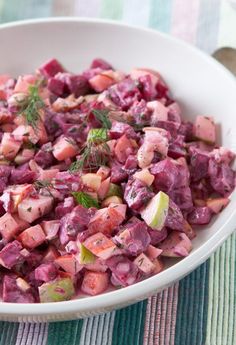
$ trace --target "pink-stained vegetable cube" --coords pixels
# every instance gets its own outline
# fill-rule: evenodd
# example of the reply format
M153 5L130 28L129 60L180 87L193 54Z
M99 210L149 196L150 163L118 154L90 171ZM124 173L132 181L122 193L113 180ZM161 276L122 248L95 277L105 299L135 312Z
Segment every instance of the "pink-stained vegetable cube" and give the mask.
M26 229L30 227L30 224L27 222L23 220L19 217L17 213L13 213L15 214L12 214L12 216L16 222L19 228L18 234L19 233Z
M102 200L104 199L107 194L109 190L110 184L110 177L107 178L101 182L101 184L98 190L98 197Z
M102 207L109 207L110 205L112 206L120 204L123 204L123 200L120 197L116 196L110 196L103 200L102 205Z
M153 264L155 265L155 270L154 268L153 274L157 274L161 272L164 268L164 265L161 259L159 258L157 258L153 260Z
M151 174L147 168L142 169L141 171L137 171L133 176L146 184L147 186L151 186L155 178L154 175Z
M49 78L50 77L54 77L57 73L65 71L61 64L55 59L51 59L40 67L39 66L39 70L45 77Z
M58 258L60 255L57 249L52 245L50 245L46 251L42 261L43 263L54 262L55 262L56 258Z
M70 158L76 156L78 150L76 144L71 142L71 140L70 140L65 137L62 137L54 144L52 153L57 160L62 161L66 159L66 158Z
M104 260L100 259L101 258L96 258L94 262L92 263L86 264L85 267L87 270L97 272L106 272L108 268L109 267L105 264Z
M115 211L119 213L119 215L123 217L123 221L124 220L126 215L127 205L125 204L119 204L114 203L110 204L109 208L113 208Z
M59 257L55 259L55 263L59 266L64 270L69 273L73 275L76 275L83 267L83 265L80 265L75 255L71 254L67 255L64 255Z
M154 245L149 245L146 251L145 252L146 255L152 260L160 256L162 252L162 250L153 246Z
M216 139L216 131L215 124L212 118L211 117L201 116L197 116L195 123L195 135L198 139L211 143L215 143Z
M21 165L29 161L34 158L35 150L33 149L23 149L23 150L19 152L16 156L14 160L16 164Z
M30 85L34 85L36 81L36 76L32 75L25 75L23 76L19 76L16 83L14 90L14 92L19 93L17 92L28 93Z
M208 199L206 203L206 204L210 209L213 213L217 214L223 210L228 204L230 201L230 199L226 198L218 198L214 199Z
M163 105L160 101L150 101L152 102L147 102L147 109L151 111L152 111L151 120L151 121L153 124L157 124L159 120L160 121L167 121L168 119L168 108Z
M4 131L9 132L6 129L6 125L10 125L9 124L8 122L12 122L13 118L13 117L10 111L4 108L0 109L0 125L5 124ZM1 101L1 97L0 99Z
M186 235L185 233L182 233L178 231L172 231L164 241L159 244L159 248L163 250L162 255L161 253L162 256L173 257L183 257L188 256L188 255L192 248L192 244L190 240Z
M103 292L108 288L109 282L109 277L108 273L104 272L94 272L86 271L83 280L81 287L81 290L85 293L92 296L97 295Z
M118 139L115 147L114 152L116 157L120 163L125 163L125 162L129 155L133 153L134 149L134 148L131 141L128 139L126 135L124 135Z
M19 203L18 208L18 213L20 218L30 223L48 213L51 211L53 204L53 198L50 196L37 195L39 196L36 198L29 197L25 198L22 202Z
M3 203L3 206L5 210L11 213L13 213L17 211L18 206L20 202L30 194L33 190L33 186L30 184L24 184L20 185L14 185L10 186L6 189L0 198L0 199Z
M7 241L8 241L12 240L19 231L19 227L16 221L10 213L5 213L0 219L0 232L3 238Z
M3 135L0 147L2 153L4 157L10 160L14 159L21 147L22 143L22 141L20 140L16 140L12 134L5 132Z
M60 226L60 221L58 220L52 220L48 221L43 221L41 224L42 227L46 236L47 241L48 240L51 240L57 237L57 234L59 230Z
M43 170L44 169L40 170L38 177L39 180L46 180L48 181L56 177L56 175L59 171L59 169L51 169Z
M141 253L133 262L142 272L146 274L150 274L155 270L155 266L152 262L148 257L148 256L143 253Z
M25 230L18 236L18 240L22 243L23 246L29 249L33 249L42 244L46 239L46 237L42 228L39 224L34 226L33 226Z
M101 176L102 180L103 181L108 178L108 177L110 174L111 170L110 168L105 166L101 166L96 173L97 175Z
M39 141L38 132L37 135L35 131L31 126L27 125L21 125L17 127L12 133L15 138L16 139L21 140L24 142L30 142L34 144L35 144Z
M105 90L109 87L115 83L115 80L109 76L107 75L101 74L97 74L99 75L96 75L90 79L89 78L89 83L92 88L97 92L101 92Z
M119 253L119 251L117 247L114 243L113 241L106 237L103 233L99 232L95 234L86 239L83 243L84 246L95 255L100 258L104 260L105 260L114 255Z

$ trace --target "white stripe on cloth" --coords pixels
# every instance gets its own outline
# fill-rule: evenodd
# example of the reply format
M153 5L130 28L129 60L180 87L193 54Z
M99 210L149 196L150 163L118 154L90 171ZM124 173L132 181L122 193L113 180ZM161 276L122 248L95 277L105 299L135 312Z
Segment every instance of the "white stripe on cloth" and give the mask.
M127 1L124 1L123 10L123 16L122 20L127 23L129 24L143 26L148 26L149 22L150 8L150 3L149 1L137 0L131 0Z
M46 323L36 324L24 323L20 323L18 330L16 341L16 345L46 345L48 329L48 324Z
M169 288L155 296L149 298L147 307L146 311L146 315L143 345L174 345L174 339L176 319L177 306L178 296L178 282L175 285Z
M89 17L99 17L100 15L101 10L102 6L101 4L102 0L75 0L75 10L74 14L78 16Z
M81 332L80 343L79 345L101 345L105 344L107 345L111 345L112 341L113 326L114 326L115 311L113 311L113 312L85 319L84 320Z

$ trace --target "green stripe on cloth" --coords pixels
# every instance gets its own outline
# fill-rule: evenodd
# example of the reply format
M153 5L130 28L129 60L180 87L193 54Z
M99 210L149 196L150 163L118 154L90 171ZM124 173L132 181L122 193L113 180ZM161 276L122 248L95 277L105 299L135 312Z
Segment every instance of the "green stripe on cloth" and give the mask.
M0 345L15 345L18 329L19 324L18 323L0 322Z
M206 321L208 298L209 270L209 260L202 265L184 279L180 281L179 286L178 304L176 325L175 338L175 345L203 345L206 335ZM215 345L213 342L211 345Z
M170 31L171 20L172 4L172 0L164 0L166 1L160 0L150 0L151 2L150 14L149 23L150 27L157 29L161 31L168 32Z
M2 9L1 17L0 17L2 22L6 22L11 21L25 19L30 18L45 17L50 16L51 12L51 4L52 0L40 0L42 1L34 0L11 0L9 1L4 1L4 3Z
M235 313L236 305L236 286L235 282L236 274L236 267L235 263L236 259L236 252L235 248L236 238L235 232L214 255L210 259L210 270L209 299L207 323L207 332L206 345L232 345L236 343L236 331L235 327L236 317Z
M114 325L113 330L113 334L112 345L139 345L143 344L144 327L145 317L146 312L147 300L145 300L136 304L120 310L116 311Z
M122 18L123 10L123 0L114 0L116 1L110 0L102 0L101 12L100 17L105 18L111 19L118 20Z
M47 345L75 345L79 344L82 326L83 326L83 320L74 320L76 321L60 322L50 323L49 326L48 330L48 334Z

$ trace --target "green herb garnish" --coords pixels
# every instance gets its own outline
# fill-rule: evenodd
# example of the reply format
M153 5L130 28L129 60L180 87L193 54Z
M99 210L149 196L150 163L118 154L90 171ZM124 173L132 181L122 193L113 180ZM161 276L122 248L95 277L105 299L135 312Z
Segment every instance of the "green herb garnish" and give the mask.
M92 197L88 194L80 191L81 192L73 192L71 193L73 196L76 202L77 203L85 207L85 208L96 207L94 208L99 208L99 204L97 200Z
M45 105L42 99L39 95L39 89L41 82L39 82L34 85L30 85L28 91L29 89L29 93L25 100L21 101L19 101L19 109L18 113L24 116L26 120L28 125L32 126L35 130L37 127L38 122L40 119L40 110L45 107Z
M109 110L105 109L97 110L99 109L93 109L92 112L93 114L96 118L101 124L103 128L107 129L111 129L112 124L109 118L108 119Z
M105 142L108 138L107 129L103 128L92 128L94 129L90 129L90 130L87 137L87 142L90 143L95 143L100 144L98 143Z

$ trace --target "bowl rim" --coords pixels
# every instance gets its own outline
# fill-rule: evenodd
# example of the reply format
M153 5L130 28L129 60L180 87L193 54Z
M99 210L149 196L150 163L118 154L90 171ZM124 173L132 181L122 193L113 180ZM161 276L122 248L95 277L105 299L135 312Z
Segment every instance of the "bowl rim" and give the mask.
M116 306L121 306L124 304L141 300L152 294L165 288L187 275L207 259L226 239L234 230L234 223L236 216L236 209L230 214L226 223L219 228L218 232L213 235L197 249L188 256L158 274L144 280L133 285L99 295L80 298L67 301L57 302L28 304L24 303L19 304L13 303L0 302L0 315L16 316L41 316L46 315L50 316L61 313L65 314L70 314L78 312L88 312L104 308L111 309ZM159 32L158 30L127 24L111 20L81 17L71 17L51 17L23 20L6 23L0 25L0 31L10 28L22 26L29 26L37 24L78 23L95 24L119 27L129 30L133 30L159 36L165 39L173 42L192 52L212 65L222 73L222 71L236 90L236 78L222 65L210 56L193 46L177 38L165 33Z

